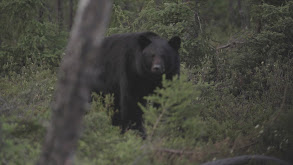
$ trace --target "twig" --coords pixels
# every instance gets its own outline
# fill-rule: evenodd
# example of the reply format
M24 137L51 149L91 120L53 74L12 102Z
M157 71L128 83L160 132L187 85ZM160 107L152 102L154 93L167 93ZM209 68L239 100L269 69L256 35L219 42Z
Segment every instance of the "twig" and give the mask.
M247 148L256 144L257 142L258 144L258 140L255 141L250 143L235 149L236 150L241 150Z
M157 127L160 121L163 116L163 115L166 111L166 108L164 108L162 112L159 116L157 120L156 121L156 122L153 127L152 132L150 135L150 142L152 138L155 130Z
M224 45L220 46L217 47L216 50L220 50L223 49L228 48L237 44L242 44L246 42L235 41L233 41L229 43Z
M202 29L201 22L198 12L197 14L197 18L198 20L201 33L203 32Z
M199 4L198 0L196 0L196 8L197 12L195 12L195 16L197 19L199 24L200 32L202 33L203 32L201 24L200 16L198 15L200 15L199 10Z
M173 149L161 148L156 148L155 150L157 151L170 153L173 154L184 155L182 154L192 155L197 153L192 151L178 150Z

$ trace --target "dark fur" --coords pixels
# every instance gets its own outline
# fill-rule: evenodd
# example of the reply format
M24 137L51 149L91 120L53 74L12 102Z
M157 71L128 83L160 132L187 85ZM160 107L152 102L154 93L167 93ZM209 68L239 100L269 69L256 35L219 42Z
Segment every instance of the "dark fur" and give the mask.
M180 37L174 37L168 41L151 32L145 32L141 33L136 33L118 34L105 38L102 44L100 56L98 58L95 65L97 75L94 84L93 92L114 93L115 101L115 108L119 110L119 114L113 117L113 124L122 126L122 132L129 128L139 129L143 133L142 120L142 112L136 103L144 103L143 97L152 93L155 88L161 85L162 74L166 74L167 79L171 79L174 75L179 74L180 68L180 62L178 52L179 47L180 48Z

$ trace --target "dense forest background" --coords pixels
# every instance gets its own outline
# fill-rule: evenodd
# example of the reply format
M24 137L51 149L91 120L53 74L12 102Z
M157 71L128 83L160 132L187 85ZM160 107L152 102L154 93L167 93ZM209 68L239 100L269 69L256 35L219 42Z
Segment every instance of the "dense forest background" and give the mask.
M176 35L181 37L182 41L180 52L181 60L181 77L172 81L163 81L163 88L156 90L154 95L146 97L149 102L160 104L160 109L149 104L145 107L141 106L144 112L145 124L148 136L146 140L142 140L136 131L130 130L121 136L119 128L111 125L110 117L113 112L113 96L102 97L98 94L93 94L94 100L85 115L82 132L76 155L76 164L196 164L225 157L250 154L274 156L292 163L293 145L293 34L293 1L288 0L141 0L115 0L110 23L107 34L144 31L153 31L166 38L170 38ZM0 164L33 164L39 156L51 115L50 107L54 92L58 68L64 53L78 2L77 0L60 1L36 0L0 0Z

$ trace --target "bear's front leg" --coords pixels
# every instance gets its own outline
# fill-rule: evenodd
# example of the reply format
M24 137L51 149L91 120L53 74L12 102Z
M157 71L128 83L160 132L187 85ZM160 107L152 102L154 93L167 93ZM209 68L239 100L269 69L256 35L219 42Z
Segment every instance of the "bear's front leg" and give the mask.
M138 130L142 133L144 134L144 131L142 123L143 122L142 115L143 114L137 103L138 103L139 99L135 94L135 93L130 91L126 86L124 86L122 87L124 88L120 87L121 94L120 92L120 110L122 125L122 133L123 133L128 129L134 129Z

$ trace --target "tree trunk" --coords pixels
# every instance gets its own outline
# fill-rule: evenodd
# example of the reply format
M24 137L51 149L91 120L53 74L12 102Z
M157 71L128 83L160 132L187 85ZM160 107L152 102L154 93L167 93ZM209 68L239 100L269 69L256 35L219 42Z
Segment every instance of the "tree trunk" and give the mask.
M237 7L239 15L241 28L244 29L248 29L250 26L249 13L247 7L247 1L243 0L238 0Z
M237 0L237 7L238 15L238 19L240 19L239 22L241 28L243 28L244 24L243 26L244 18L244 14L242 4L242 0Z
M51 124L50 124L43 147L41 156L37 164L42 165L69 165L73 164L74 151L79 137L79 132L83 115L85 111L85 105L86 105L90 95L90 79L94 75L93 68L93 64L96 59L102 40L104 34L109 21L111 10L112 1L108 0L80 0L76 18L71 32L71 36L65 53L66 54L61 64L58 82L54 100Z
M74 4L73 0L70 0L69 3L69 25L68 29L71 30L73 23L73 10Z
M50 5L49 6L48 2L44 2L44 8L48 10L48 15L47 13L48 19L48 21L52 23L53 23L53 21L52 16L53 16L55 11L54 11Z
M245 26L242 26L246 29L250 29L250 15L249 6L249 2L247 0L243 0L243 4L244 14L244 21L243 25Z
M63 6L62 2L64 1L61 0L57 0L57 15L58 19L56 20L58 20L59 30L60 32L63 28L63 13L62 9L63 11Z
M0 121L0 152L2 152L2 150L4 146L2 138L3 138L3 133L2 133L2 122ZM2 110L0 109L0 110ZM1 43L0 43L1 44ZM0 46L1 46L1 45Z
M195 22L198 22L199 28L198 33L193 37L197 38L199 33L202 33L203 32L201 20L200 15L200 4L199 0L195 0L195 9L193 10L195 10L194 14Z
M38 20L40 23L43 23L43 19L44 11L43 13L44 10L43 5L41 9L39 9L39 13Z
M234 4L235 0L229 0L229 20L232 25L234 22L235 12L234 8Z

